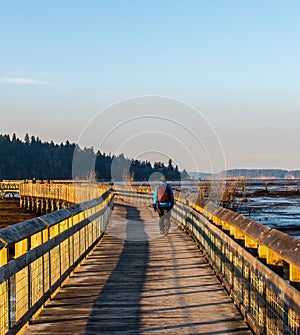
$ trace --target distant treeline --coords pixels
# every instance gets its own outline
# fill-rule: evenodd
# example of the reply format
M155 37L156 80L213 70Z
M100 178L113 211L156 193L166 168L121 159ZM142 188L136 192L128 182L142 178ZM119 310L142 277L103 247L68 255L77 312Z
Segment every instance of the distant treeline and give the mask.
M147 181L155 172L164 174L168 180L183 180L189 177L186 171L180 172L177 165L174 167L171 158L167 166L161 162L155 162L153 165L148 161L133 160L125 157L123 154L117 155L106 154L99 151L95 153L92 148L80 148L74 143L67 142L56 145L53 141L49 142L42 142L39 137L30 136L26 133L24 140L18 139L15 134L11 135L0 135L0 180L7 179L18 179L18 180L35 178L38 179L71 179L74 177L73 170L73 160L74 152L83 160L88 160L92 162L96 179L100 181L123 180L124 176L139 181Z
M272 178L280 179L289 178L300 178L300 170L291 170L291 171L279 169L234 169L230 170L227 170L226 173L227 177L237 177L241 176L246 178L250 178L254 179L259 178L267 178L265 179Z
M208 173L199 173L199 179L206 179L219 177L234 178L242 177L247 179L283 179L300 178L300 170L294 170L270 169L229 169L231 170L222 171L221 173L213 175Z

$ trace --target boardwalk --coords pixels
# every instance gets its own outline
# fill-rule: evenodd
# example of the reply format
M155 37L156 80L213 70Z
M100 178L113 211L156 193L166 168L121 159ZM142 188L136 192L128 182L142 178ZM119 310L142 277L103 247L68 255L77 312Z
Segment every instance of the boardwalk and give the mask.
M116 204L106 235L101 242L64 287L33 322L25 332L26 335L33 334L90 334L206 334L215 335L238 334L243 335L252 334L231 301L191 239L181 231L174 228L168 236L154 238L158 233L157 219L148 207L138 208L128 205ZM127 237L127 240L118 237Z

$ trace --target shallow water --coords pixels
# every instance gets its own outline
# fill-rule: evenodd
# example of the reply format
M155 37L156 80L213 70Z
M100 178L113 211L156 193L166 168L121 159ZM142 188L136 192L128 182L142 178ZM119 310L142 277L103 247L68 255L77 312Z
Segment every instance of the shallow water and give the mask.
M277 180L247 181L247 185L246 192L251 195L247 198L248 202L243 202L239 198L238 207L238 211L242 214L256 221L269 227L278 229L283 231L290 235L294 236L300 239L300 195L291 194L291 196L275 196L276 192L289 191L300 191L300 179L295 179L293 180ZM250 196L256 191L262 191L266 189L274 196Z
M243 202L241 198L237 199L237 211L249 218L269 227L281 230L288 234L296 237L300 239L300 183L300 179L293 179L289 180L283 179L279 180L267 179L259 179L257 180L246 180L246 186L247 202ZM180 185L183 192L187 195L196 192L200 182L182 182ZM258 195L264 192L267 189L272 196ZM178 183L173 183L175 189L178 185ZM280 192L285 192L284 196L280 196ZM296 194L297 190L299 194Z

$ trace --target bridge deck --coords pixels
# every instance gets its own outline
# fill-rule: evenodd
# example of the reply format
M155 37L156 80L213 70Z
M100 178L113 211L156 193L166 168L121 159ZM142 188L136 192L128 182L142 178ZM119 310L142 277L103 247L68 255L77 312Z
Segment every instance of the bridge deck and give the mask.
M62 289L25 331L25 335L34 334L65 334L208 334L213 335L238 334L243 335L252 334L219 282L193 242L188 236L176 228L172 229L169 235L153 238L158 235L158 220L150 208L116 204L106 235L92 253ZM130 238L125 240L119 237Z

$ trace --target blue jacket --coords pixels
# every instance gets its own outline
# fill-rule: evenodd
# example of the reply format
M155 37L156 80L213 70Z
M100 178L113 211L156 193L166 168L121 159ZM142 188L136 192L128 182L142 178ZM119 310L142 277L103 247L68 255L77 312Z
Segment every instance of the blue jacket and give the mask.
M168 183L167 186L167 187L170 193L171 201L172 202L166 202L158 203L158 189L159 185L156 186L154 190L153 203L154 204L158 204L158 207L162 208L166 208L170 207L174 205L174 195L171 187ZM160 185L164 185L167 183L163 182L160 182Z

